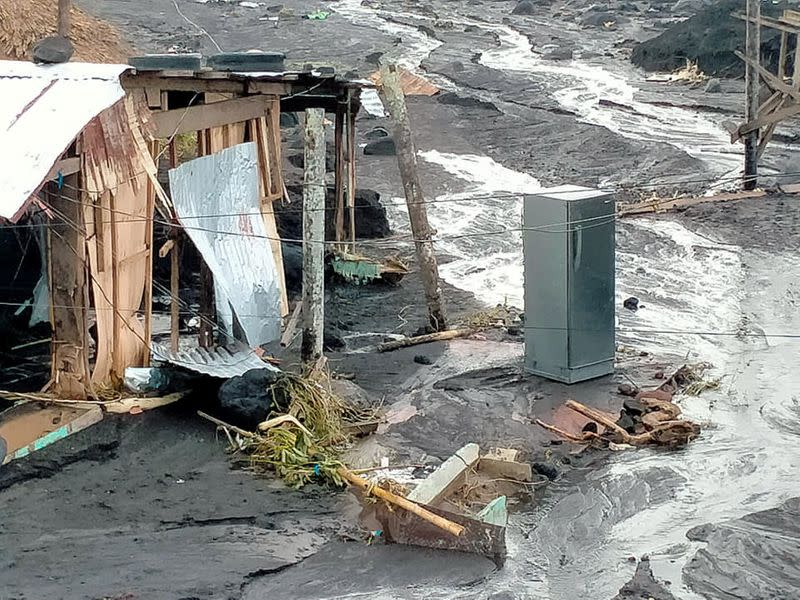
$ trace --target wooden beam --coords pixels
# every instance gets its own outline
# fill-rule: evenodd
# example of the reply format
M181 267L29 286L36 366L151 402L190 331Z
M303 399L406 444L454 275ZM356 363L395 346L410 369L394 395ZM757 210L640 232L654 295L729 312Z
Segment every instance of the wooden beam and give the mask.
M760 19L749 18L745 15L735 13L731 16L746 22L751 22L763 26L792 34L796 34L800 33L800 27L787 23L783 23L779 20L768 17L761 16Z
M70 38L71 28L71 10L72 0L58 0L58 35L65 38Z
M270 97L260 96L251 96L202 105L193 106L186 108L154 112L153 119L155 125L157 138L170 138L176 135L192 131L203 130L265 117L271 101Z
M768 86L775 90L778 90L800 101L800 91L783 81L763 67L754 60L738 51L734 51L734 53L764 79Z
M351 246L351 251L355 253L356 227L355 196L356 196L356 161L355 142L356 114L353 110L350 101L348 97L347 114L347 166L348 182L346 187L347 193L347 203L349 210L349 223Z
M760 66L760 32L761 0L746 0L748 18L754 18L755 22L748 20L746 27L746 94L746 116L748 121L753 122L758 116L760 80L759 74L767 71ZM753 190L757 186L758 160L757 150L759 134L757 129L745 135L743 186L745 190ZM783 82L776 77L776 81Z
M800 104L794 104L788 107L774 111L742 125L739 128L732 136L732 141L735 141L747 134L760 128L780 121L800 113Z

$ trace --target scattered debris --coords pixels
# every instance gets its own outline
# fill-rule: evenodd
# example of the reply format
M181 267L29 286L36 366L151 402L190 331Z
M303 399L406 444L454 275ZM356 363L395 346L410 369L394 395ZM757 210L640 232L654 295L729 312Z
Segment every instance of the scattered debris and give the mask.
M410 273L407 265L396 257L388 257L380 262L367 257L342 251L337 253L332 262L332 267L335 273L340 276L346 281L359 285L364 285L371 282L379 280L389 283L397 284L406 275Z
M329 17L331 13L326 11L320 10L311 13L309 13L303 16L304 19L313 20L325 20Z
M627 309L632 311L636 311L640 308L639 303L639 299L635 297L628 297L623 303L623 307Z

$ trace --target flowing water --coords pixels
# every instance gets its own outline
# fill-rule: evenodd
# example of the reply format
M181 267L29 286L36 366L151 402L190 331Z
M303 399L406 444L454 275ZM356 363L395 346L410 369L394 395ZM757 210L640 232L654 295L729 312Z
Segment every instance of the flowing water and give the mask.
M650 554L655 576L672 582L671 591L682 600L699 598L682 583L682 569L700 545L687 541L686 532L696 525L730 519L775 506L800 492L796 475L800 466L800 403L793 393L799 340L779 334L800 331L799 301L800 259L791 252L770 253L710 238L686 222L668 218L643 218L618 223L617 306L627 296L636 295L646 307L635 313L620 312L619 342L656 353L714 363L713 376L723 377L720 389L681 399L685 415L711 425L698 440L680 452L632 451L615 454L604 467L587 476L555 483L534 513L513 516L508 537L510 559L505 568L471 593L459 592L456 597L486 598L489 591L512 590L517 596L555 600L611 598L634 572L628 557ZM445 280L470 291L486 302L522 303L522 256L519 230L481 237L470 234L520 228L521 195L541 188L536 178L509 170L485 156L447 154L434 149L420 153L421 159L444 170L461 183L460 191L442 195L430 206L429 216L440 237L439 251L455 258L440 269ZM547 63L533 55L527 38L509 27L471 21L499 35L500 47L484 49L480 59L484 66L528 80L547 80L552 97L587 121L633 139L666 142L705 162L710 174L721 178L738 170L740 155L732 150L726 133L715 123L687 109L655 107L635 101L636 86L629 77L586 62ZM334 9L361 24L403 36L404 65L414 69L438 44L415 28L388 22L380 12L361 6L358 0L343 0ZM455 597L449 590L435 589L424 593L429 598ZM406 217L399 207L392 216L399 227ZM610 99L624 108L599 105L598 99Z

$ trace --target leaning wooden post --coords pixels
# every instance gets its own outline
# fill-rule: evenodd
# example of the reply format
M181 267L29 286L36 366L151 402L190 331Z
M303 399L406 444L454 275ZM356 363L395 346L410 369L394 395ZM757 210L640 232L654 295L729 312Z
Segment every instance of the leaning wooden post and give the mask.
M58 35L62 37L69 38L71 21L70 20L70 15L72 0L58 0Z
M305 364L312 365L322 356L323 344L324 310L324 253L325 231L325 198L326 194L325 175L326 148L324 126L325 113L323 109L307 109L305 113L305 138L303 208L303 318L301 357Z
M759 100L759 75L756 65L760 65L760 37L761 17L760 0L747 0L746 49L746 55L750 59L746 64L746 122L753 122L758 118ZM757 129L745 135L744 181L743 186L745 190L754 190L757 183L759 130Z
M382 92L384 100L394 124L395 142L399 167L409 214L412 234L415 241L416 253L426 297L430 324L435 331L444 331L447 326L443 297L438 272L438 267L431 238L431 229L428 222L425 202L417 170L416 152L404 97L400 83L398 68L394 65L382 65L381 70Z

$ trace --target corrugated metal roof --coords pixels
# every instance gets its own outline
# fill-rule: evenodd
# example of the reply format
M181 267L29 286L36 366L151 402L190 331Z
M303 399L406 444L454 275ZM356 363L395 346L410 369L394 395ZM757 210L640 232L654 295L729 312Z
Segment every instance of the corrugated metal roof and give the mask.
M14 221L20 217L27 202L39 189L47 175L62 154L90 120L124 96L119 77L129 66L85 63L68 63L48 66L19 61L0 61L0 169L0 216Z
M214 377L227 379L232 377L239 376L253 369L269 369L276 372L280 370L259 358L254 351L243 345L221 346L209 349L197 347L191 349L174 352L158 344L152 344L152 355L155 360L168 363Z

